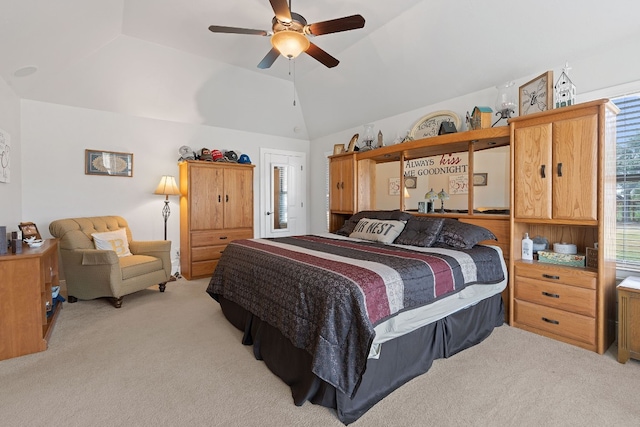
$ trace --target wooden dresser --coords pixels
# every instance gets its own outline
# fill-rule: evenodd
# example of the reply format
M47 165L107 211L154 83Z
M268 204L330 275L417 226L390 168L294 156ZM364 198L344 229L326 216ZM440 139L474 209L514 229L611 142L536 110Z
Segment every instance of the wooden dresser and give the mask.
M253 165L222 162L186 161L179 164L181 197L180 206L180 251L181 273L187 280L211 276L223 251L232 240L254 238L253 219Z
M617 287L618 293L618 362L625 363L631 358L640 360L640 278L631 276L621 282Z
M16 357L46 350L48 341L54 326L62 304L58 303L52 311L52 287L59 285L58 266L58 247L57 240L46 240L41 247L31 249L25 243L22 254L12 254L0 255L0 360Z
M512 191L511 196L511 303L510 324L514 326L603 354L615 339L615 248L616 205L615 117L618 109L605 99L577 105L510 119L512 145L511 156ZM521 259L521 242L526 232L532 238L540 236L547 238L552 250L554 243L566 242L576 244L578 253L583 254L598 243L597 262L591 267L574 267Z

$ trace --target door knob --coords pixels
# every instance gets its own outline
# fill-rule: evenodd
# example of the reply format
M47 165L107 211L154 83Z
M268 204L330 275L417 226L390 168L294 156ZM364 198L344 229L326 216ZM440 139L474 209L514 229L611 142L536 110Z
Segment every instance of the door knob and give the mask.
M273 213L271 212L266 212L266 215L270 215Z

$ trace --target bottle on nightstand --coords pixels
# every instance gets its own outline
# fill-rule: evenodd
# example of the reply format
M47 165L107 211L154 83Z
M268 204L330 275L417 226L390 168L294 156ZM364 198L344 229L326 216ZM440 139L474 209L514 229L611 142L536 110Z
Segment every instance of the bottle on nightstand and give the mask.
M525 237L522 241L522 259L525 260L533 260L533 242L529 237L528 233L525 233Z

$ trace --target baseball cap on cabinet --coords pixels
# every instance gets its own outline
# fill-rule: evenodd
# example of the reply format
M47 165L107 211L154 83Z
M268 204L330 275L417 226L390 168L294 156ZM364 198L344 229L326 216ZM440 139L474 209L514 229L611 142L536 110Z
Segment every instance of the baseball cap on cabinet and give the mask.
M221 151L216 149L215 149L211 151L211 154L213 161L219 161L223 159L223 155Z
M248 155L244 154L243 154L239 157L238 162L238 163L245 164L251 164L251 161Z
M235 151L226 151L224 155L224 157L227 161L232 162L236 162L238 161L238 157Z

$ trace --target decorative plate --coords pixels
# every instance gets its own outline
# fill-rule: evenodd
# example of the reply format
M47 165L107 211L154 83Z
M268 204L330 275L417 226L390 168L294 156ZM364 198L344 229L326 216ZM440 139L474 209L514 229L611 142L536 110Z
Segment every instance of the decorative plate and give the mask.
M412 128L409 135L415 140L430 137L437 136L440 126L443 121L452 121L455 125L456 129L460 129L461 121L460 117L455 112L446 110L442 110L427 115L419 119Z

